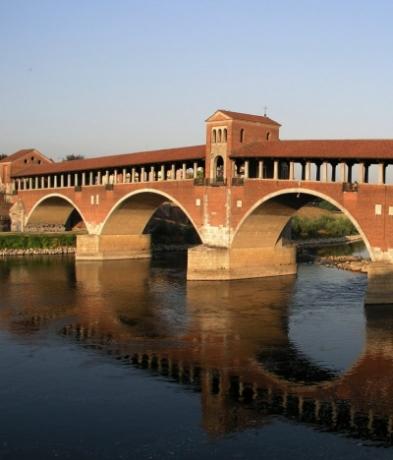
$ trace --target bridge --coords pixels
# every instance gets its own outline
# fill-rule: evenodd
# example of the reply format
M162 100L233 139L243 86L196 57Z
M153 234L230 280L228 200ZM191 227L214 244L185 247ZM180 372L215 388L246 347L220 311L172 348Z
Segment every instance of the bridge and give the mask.
M0 161L0 178L13 204L10 212L13 231L30 231L37 229L65 228L71 217L76 216L83 221L87 234L78 236L76 258L80 260L115 259L150 257L150 237L144 230L152 215L161 204L168 201L179 207L195 229L201 244L188 250L188 279L220 280L292 274L296 272L295 249L286 244L287 224L295 212L309 201L321 198L333 204L349 218L362 237L378 274L389 274L393 266L393 140L281 140L279 134L281 125L268 117L218 110L206 120L206 141L203 145L59 162L53 162L35 150L23 150ZM385 278L384 287L391 285L390 278Z

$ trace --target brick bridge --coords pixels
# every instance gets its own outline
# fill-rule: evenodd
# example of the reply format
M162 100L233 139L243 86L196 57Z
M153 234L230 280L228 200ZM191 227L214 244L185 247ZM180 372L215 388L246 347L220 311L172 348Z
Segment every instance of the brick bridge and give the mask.
M393 258L393 140L279 140L280 124L267 117L219 110L206 120L206 144L197 146L59 162L53 162L34 150L20 151L0 162L0 178L7 192L12 195L13 206L10 213L14 230L26 231L39 227L64 226L73 212L77 212L86 226L87 234L78 236L76 259L113 259L147 257L150 253L149 235L142 233L154 211L164 202L172 202L180 208L191 222L200 238L201 244L189 250L188 279L225 279L259 277L296 272L295 249L285 244L286 229L291 216L301 207L316 197L326 200L341 210L353 223L362 237L373 261L392 264Z

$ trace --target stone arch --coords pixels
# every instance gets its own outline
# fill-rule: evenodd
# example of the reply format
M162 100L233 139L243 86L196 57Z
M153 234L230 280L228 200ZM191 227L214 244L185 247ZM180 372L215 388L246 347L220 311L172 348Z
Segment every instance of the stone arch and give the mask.
M358 222L354 217L344 206L328 195L306 188L288 188L267 195L257 201L245 214L237 226L233 234L231 241L231 247L235 248L248 247L253 244L256 247L275 247L279 241L286 225L296 211L313 198L319 198L328 201L340 210L353 224L361 236L367 248L371 259L375 261L375 256L371 245L366 235Z
M219 181L224 179L225 173L224 174L225 169L225 165L224 158L220 155L216 155L213 161L213 176L214 180Z
M67 222L70 218L73 212L77 212L79 214L80 218L88 230L88 225L84 216L79 207L69 198L61 194L48 194L37 201L27 215L24 222L25 226L32 225L66 226Z
M192 225L198 236L201 241L203 240L198 227L185 207L169 194L153 189L142 189L129 193L116 202L107 215L102 225L100 235L135 235L142 234L148 222L158 207L162 204L167 201L171 202L180 208Z

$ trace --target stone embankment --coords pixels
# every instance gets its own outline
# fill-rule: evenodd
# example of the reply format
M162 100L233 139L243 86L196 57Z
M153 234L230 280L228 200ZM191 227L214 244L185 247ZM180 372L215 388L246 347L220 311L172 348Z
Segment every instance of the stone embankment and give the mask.
M337 256L331 255L329 256L319 256L315 258L315 263L330 267L334 267L340 269L347 270L355 272L368 273L368 269L371 261L363 258L359 256Z
M58 255L75 254L75 247L70 247L64 246L66 247L46 248L23 248L16 249L12 248L0 249L0 257L11 256L22 256L45 255Z
M350 235L342 237L326 238L321 238L309 239L302 241L296 241L295 244L298 249L307 248L313 248L313 247L317 248L322 247L333 246L358 242L362 242L362 237L359 235Z

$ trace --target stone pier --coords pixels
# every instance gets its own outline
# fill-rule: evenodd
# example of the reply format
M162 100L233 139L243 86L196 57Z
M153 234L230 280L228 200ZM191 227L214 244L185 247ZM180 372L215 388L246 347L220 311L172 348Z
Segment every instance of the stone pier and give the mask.
M393 264L386 262L374 262L370 264L368 271L368 284L365 302L366 305L393 305Z
M139 234L141 235L77 235L76 260L104 260L127 259L132 259L149 258L151 255L151 246L150 235Z
M294 247L250 248L235 248L213 247L202 245L188 250L188 259L187 280L223 280L253 278L295 274L297 270L296 261L296 250Z

